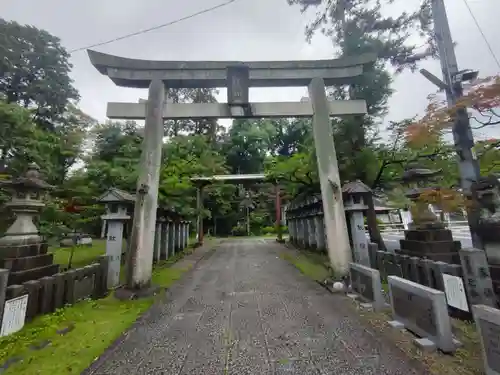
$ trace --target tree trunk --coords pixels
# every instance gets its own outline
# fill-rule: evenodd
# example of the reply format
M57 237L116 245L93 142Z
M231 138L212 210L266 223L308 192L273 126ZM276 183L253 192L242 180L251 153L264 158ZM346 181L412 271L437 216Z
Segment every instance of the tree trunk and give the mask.
M370 240L370 242L377 243L379 250L387 251L385 244L378 227L374 205L373 198L371 195L365 199L367 199L367 203L368 209L366 214L367 218L367 222Z

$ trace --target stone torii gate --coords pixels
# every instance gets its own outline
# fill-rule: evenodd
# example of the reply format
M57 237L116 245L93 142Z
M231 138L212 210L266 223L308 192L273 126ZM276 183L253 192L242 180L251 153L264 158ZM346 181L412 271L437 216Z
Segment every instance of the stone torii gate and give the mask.
M235 175L224 175L200 176L192 177L191 179L197 188L197 225L198 243L199 245L203 244L204 233L202 212L203 208L203 191L204 187L215 182L229 182L237 184L238 183L264 182L267 180L265 174L239 174ZM282 240L282 236L280 228L281 218L281 197L278 183L274 181L275 187L276 224L278 242Z
M150 286L152 270L154 238L161 154L164 134L163 124L165 119L251 118L276 117L312 117L314 138L318 163L323 203L328 250L332 267L338 275L346 275L351 255L342 199L336 154L331 127L330 116L359 115L366 113L366 104L363 100L329 101L326 94L326 86L350 84L354 77L362 75L365 65L375 62L375 55L369 54L330 60L300 61L241 62L221 61L158 61L130 59L88 50L91 62L102 74L107 75L117 86L149 89L147 103L108 103L107 116L113 119L146 119L138 182L133 226L128 254L126 288L130 290L146 289ZM193 104L169 103L165 101L165 88L212 88L228 87L228 103L199 103ZM249 103L249 87L292 87L308 86L310 102Z

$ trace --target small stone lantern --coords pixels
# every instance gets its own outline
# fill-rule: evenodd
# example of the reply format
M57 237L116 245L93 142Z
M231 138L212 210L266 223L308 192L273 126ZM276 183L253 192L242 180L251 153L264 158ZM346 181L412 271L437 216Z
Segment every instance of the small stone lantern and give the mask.
M38 244L43 242L38 229L34 223L33 220L45 205L42 200L45 192L55 188L41 179L40 169L36 163L31 163L23 176L13 179L9 181L1 182L1 186L12 192L12 199L5 205L15 214L16 218L14 222L7 230L4 237L0 238L0 246L20 246L30 244Z
M460 241L454 241L451 230L445 228L445 226L430 209L428 203L421 199L424 194L435 192L440 188L429 187L429 183L433 178L441 173L441 170L432 170L420 167L415 165L408 168L404 173L402 180L412 188L405 194L412 202L410 209L413 221L409 225L409 229L405 231L405 239L400 239L400 249L395 251L399 254L414 257L425 258L436 261L441 261L452 264L460 264L459 251L461 247Z
M136 199L134 195L116 188L111 188L100 197L98 201L106 205L106 214L100 218L107 223L106 254L109 258L108 279L108 288L113 288L119 285L120 281L120 276L121 258L123 250L123 236L124 224L131 219L128 213L129 208L134 205Z
M409 229L444 229L444 225L430 209L429 204L421 199L421 198L425 193L434 191L437 189L427 186L432 179L432 178L440 174L443 170L431 170L426 168L422 168L416 165L410 165L405 171L402 178L402 182L410 186L410 190L404 195L413 202L410 210L412 217L412 221L409 225Z
M353 253L354 261L365 266L370 267L370 259L364 221L364 212L368 209L367 198L372 194L372 190L365 184L358 180L359 181L349 182L343 185L342 189L343 195L344 208L348 217L353 248Z

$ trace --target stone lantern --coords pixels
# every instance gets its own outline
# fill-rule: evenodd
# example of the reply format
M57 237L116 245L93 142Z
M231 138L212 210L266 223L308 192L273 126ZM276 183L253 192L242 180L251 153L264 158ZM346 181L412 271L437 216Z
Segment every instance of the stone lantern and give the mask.
M342 189L344 206L348 218L353 249L353 257L355 262L371 268L368 244L364 221L364 214L368 209L368 199L371 194L372 196L372 190L365 184L358 180L359 181L349 182L343 185Z
M428 186L432 180L441 173L441 170L432 170L415 165L410 165L405 171L402 179L403 183L407 184L411 189L405 195L413 202L410 208L412 221L409 225L409 229L405 231L405 239L399 241L401 249L396 252L402 255L407 255L411 257L418 257L455 264L460 264L460 258L458 252L461 248L461 241L454 241L451 230L445 228L445 226L431 210L428 203L420 198L427 193L439 190L438 188Z
M412 216L412 221L409 225L409 229L443 229L444 227L443 223L439 221L436 215L431 211L427 202L422 201L421 197L426 193L434 191L437 189L427 186L426 186L433 178L441 173L441 170L432 170L414 165L411 166L403 172L402 182L410 186L410 190L404 195L412 201L412 206L409 208Z
M45 192L54 188L41 179L40 169L36 163L31 163L28 167L27 172L22 176L0 184L12 193L12 198L5 206L9 208L15 215L15 221L7 230L4 237L0 238L0 246L11 246L33 244L40 244L42 240L38 229L34 223L33 220L45 205L42 200Z
M39 279L46 276L51 276L59 272L59 265L53 263L53 254L47 254L48 245L43 241L33 220L45 205L42 200L45 192L54 188L41 179L39 167L33 163L29 165L27 172L22 176L0 184L12 192L12 198L6 205L16 216L14 223L9 227L4 236L0 240L0 257L4 268L9 269L8 285L20 285L27 281Z
M124 226L131 218L128 214L130 207L134 205L136 199L134 195L119 189L111 188L100 197L98 201L106 205L106 214L100 218L107 223L106 254L109 258L108 279L108 288L113 288L118 286L120 282L120 272L122 260L123 246L123 236Z

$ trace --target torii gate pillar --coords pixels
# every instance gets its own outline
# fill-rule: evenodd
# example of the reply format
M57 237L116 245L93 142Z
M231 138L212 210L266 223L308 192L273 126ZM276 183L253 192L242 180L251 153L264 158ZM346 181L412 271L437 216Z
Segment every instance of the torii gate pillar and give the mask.
M327 245L330 261L337 277L347 276L352 257L348 235L342 197L342 193L337 159L328 106L325 84L323 78L313 78L309 86L309 95L313 109L313 130L322 197Z
M163 124L163 112L165 104L165 90L164 83L160 80L153 80L150 85L146 112L145 129L139 168L139 173L132 230L127 256L126 275L126 289L130 291L144 289L150 287L153 261L153 248L156 225L156 220L159 180L164 131Z

